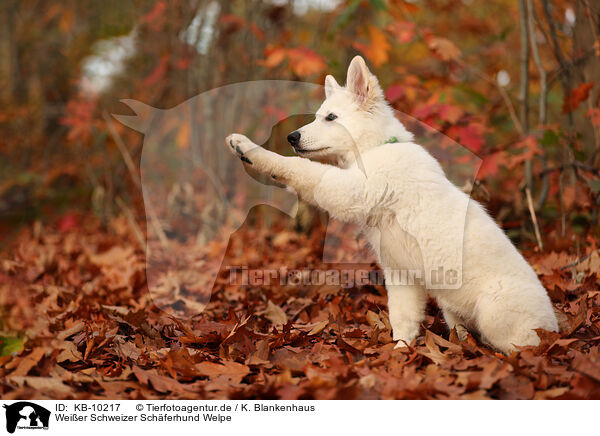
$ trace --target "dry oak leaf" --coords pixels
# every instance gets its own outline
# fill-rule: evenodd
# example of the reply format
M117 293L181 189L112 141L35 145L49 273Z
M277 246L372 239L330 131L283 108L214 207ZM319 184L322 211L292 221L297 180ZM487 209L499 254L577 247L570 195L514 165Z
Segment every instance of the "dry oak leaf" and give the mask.
M381 320L379 316L374 312L370 310L366 313L366 318L369 324L374 328L378 328L381 330L385 330L385 325Z
M63 341L58 348L62 350L58 355L56 359L57 362L62 362L66 361L75 362L83 360L83 356L74 343L69 341Z
M287 324L288 320L286 313L278 306L273 303L269 299L266 309L261 314L275 325L279 326Z
M440 37L430 36L427 40L428 46L433 53L438 56L441 60L446 61L456 60L461 56L461 52L459 48L451 41L445 38Z
M134 253L133 247L129 246L126 248L119 246L114 246L106 251L99 254L89 254L90 262L99 267L110 267L114 265L122 262L126 262Z
M72 393L72 388L64 384L60 379L53 377L33 377L29 376L25 377L21 376L7 376L7 381L11 382L20 387L27 385L38 392L64 394Z
M223 361L223 364L219 364L211 362L202 362L195 365L195 366L199 373L210 378L212 380L218 378L225 378L230 382L236 384L240 383L241 381L250 371L249 367L243 364L232 361Z
M150 385L157 391L162 393L171 392L180 392L191 389L186 389L186 386L169 377L164 376L159 374L156 369L146 370L136 366L133 366L133 372L139 382L146 385Z
M540 261L533 265L535 272L539 275L552 275L554 270L560 270L563 266L567 265L571 262L572 258L568 253L564 252L559 253L555 252L551 252L550 254Z
M71 327L59 333L56 337L60 340L64 340L71 336L72 336L78 333L84 329L85 325L83 322L78 322Z
M16 368L10 375L14 377L26 376L32 368L36 366L44 355L46 350L42 348L35 348L30 354L26 356L21 358Z
M323 331L328 324L329 322L328 320L324 320L315 324L313 328L308 332L308 336L316 335Z
M600 272L600 253L598 250L594 250L588 258L576 265L576 271L581 272Z
M592 350L589 354L584 354L575 350L571 350L570 354L574 356L572 363L572 367L577 371L600 382L600 352L597 348Z

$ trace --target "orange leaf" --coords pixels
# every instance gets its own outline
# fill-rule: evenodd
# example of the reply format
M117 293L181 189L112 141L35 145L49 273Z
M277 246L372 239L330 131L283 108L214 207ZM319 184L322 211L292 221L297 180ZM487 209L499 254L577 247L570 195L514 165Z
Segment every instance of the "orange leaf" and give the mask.
M190 124L186 122L183 122L177 132L176 139L176 144L179 149L184 149L189 147L190 143Z
M273 68L279 65L285 58L287 54L286 50L281 47L277 47L266 50L267 57L262 63L265 67L269 68Z
M589 82L580 84L576 89L571 90L570 94L566 95L564 101L562 109L563 113L567 113L575 110L579 107L580 102L588 98L590 90L593 88L594 84L593 82Z
M427 41L430 49L437 56L444 61L448 61L457 59L461 56L461 51L456 46L453 42L445 38L430 36Z
M371 25L368 26L369 36L369 44L354 43L354 47L358 49L372 62L375 67L379 67L389 59L388 53L391 46L388 42L385 34L377 28Z
M316 74L321 72L326 68L326 64L322 57L316 53L304 47L288 49L288 54L290 65L294 72L299 76L308 76L312 74Z
M439 115L441 119L448 122L452 124L456 123L459 119L463 116L464 112L460 107L454 105L446 104L442 104L439 108Z
M534 155L541 154L541 150L538 143L536 138L532 135L528 135L524 140L517 144L520 149L519 153L515 155L511 155L507 157L506 162L506 166L511 169L524 162L531 159Z

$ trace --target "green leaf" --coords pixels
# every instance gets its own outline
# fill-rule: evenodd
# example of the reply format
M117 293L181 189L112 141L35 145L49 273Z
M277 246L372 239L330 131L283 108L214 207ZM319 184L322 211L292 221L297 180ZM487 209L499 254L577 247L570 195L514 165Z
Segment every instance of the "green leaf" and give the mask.
M18 352L23 349L23 341L21 338L13 337L4 337L0 336L0 356L7 356L12 354Z
M586 155L584 151L579 151L581 150L574 149L573 151L573 155L577 161L585 161L586 159Z
M482 94L464 85L460 85L455 88L455 97L460 101L465 102L469 102L474 104L478 107L482 107L490 101Z
M343 27L348 23L356 11L359 5L361 0L350 0L349 4L337 18L334 24L333 28L336 29Z
M370 0L371 5L376 9L381 10L385 10L386 8L385 1L383 0Z
M498 37L499 40L504 41L506 40L510 32L512 31L514 26L506 26L508 27L504 28Z
M555 131L551 130L545 130L542 138L540 141L541 144L546 147L552 147L558 145L559 141L559 138Z
M593 193L597 193L600 192L600 180L588 180L588 184L590 188Z

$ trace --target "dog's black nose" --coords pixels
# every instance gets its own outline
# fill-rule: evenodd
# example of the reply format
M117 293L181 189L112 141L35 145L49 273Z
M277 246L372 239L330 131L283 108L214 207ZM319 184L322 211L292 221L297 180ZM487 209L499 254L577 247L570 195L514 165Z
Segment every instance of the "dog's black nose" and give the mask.
M299 143L301 135L299 131L295 131L291 133L287 136L288 143L289 142L292 147L296 147Z

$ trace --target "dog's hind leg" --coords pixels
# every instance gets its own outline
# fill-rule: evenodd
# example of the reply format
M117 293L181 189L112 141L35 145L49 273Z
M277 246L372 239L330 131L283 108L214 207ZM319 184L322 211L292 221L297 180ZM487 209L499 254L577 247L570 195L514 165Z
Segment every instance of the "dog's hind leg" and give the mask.
M446 308L442 308L444 319L450 331L456 327L456 332L458 337L461 342L467 339L468 332L463 322L455 313L450 310Z

